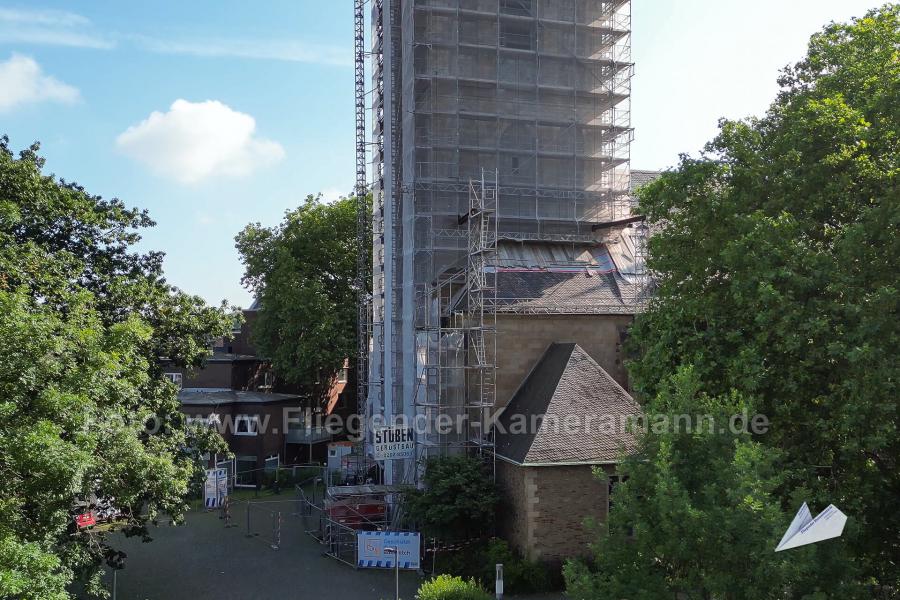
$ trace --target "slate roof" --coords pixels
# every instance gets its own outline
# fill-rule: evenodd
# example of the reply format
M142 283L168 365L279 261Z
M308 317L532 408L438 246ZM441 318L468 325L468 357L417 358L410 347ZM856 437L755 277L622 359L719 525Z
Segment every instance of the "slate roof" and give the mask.
M497 420L498 426L495 437L495 450L498 457L523 466L537 466L571 464L597 464L617 462L623 452L633 451L636 446L635 436L627 430L627 418L641 413L638 405L624 389L578 345L573 343L552 343L531 371ZM530 427L533 417L539 417L539 425L535 430Z
M657 179L662 173L661 171L639 170L631 169L631 176L630 191L632 192L640 187Z
M298 400L302 397L297 395L276 393L231 390L219 388L184 388L178 392L178 399L182 405L196 405L215 406L233 404L264 404L292 400Z
M530 312L568 314L636 314L645 302L642 287L616 272L601 272L585 269L576 272L554 271L510 271L497 273L497 312Z

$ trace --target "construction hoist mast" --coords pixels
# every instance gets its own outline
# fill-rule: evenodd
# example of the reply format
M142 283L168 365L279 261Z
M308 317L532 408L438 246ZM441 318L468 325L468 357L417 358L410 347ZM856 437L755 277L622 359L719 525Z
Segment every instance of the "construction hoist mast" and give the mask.
M355 192L357 204L357 271L356 276L358 317L357 364L357 392L358 412L364 419L367 413L366 407L368 392L368 365L371 298L369 292L371 260L369 256L371 245L370 223L371 219L370 210L367 198L368 191L366 161L366 102L365 79L365 25L364 12L365 0L354 0L354 14L355 36L354 40L355 60L355 119L356 153L356 177Z

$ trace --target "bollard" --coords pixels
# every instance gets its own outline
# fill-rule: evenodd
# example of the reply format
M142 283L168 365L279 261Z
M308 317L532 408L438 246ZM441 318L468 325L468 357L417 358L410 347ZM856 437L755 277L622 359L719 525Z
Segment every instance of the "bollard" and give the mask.
M496 573L495 592L497 600L502 600L504 592L503 577L503 564L498 563L496 566Z
M252 537L250 525L250 518L251 520L250 511L250 502L247 502L246 513L246 527L247 529L246 533L246 537Z
M399 563L400 555L399 546L395 547L385 547L383 551L385 555L392 554L394 558L395 584L395 600L400 600L399 583Z
M273 535L272 542L271 546L273 550L278 550L280 545L281 533L281 524L282 520L280 511L272 513L273 519Z

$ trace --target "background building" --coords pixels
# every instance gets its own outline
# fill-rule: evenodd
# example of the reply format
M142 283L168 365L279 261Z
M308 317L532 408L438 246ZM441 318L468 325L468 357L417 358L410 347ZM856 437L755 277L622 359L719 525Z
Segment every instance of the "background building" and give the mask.
M323 462L326 458L326 444L335 436L317 423L314 416L355 409L346 405L347 368L340 371L329 389L324 405L313 405L309 395L299 386L288 384L278 377L265 357L259 356L252 342L252 327L258 315L258 306L255 302L249 309L243 311L244 322L234 327L230 338L215 340L210 357L203 369L189 370L174 366L166 359L161 360L165 376L181 387L178 396L183 414L217 425L235 458L227 464L235 478L235 485L253 486L260 482L266 468L273 469L279 465L306 464L312 462Z

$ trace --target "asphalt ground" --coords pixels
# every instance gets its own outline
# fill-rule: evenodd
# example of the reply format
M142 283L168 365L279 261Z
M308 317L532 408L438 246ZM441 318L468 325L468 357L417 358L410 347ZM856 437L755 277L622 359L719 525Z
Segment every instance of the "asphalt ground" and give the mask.
M152 542L144 543L139 539L113 534L112 543L127 554L125 568L116 573L116 600L277 600L281 599L392 600L394 596L394 571L370 569L355 569L323 554L325 548L305 532L303 519L293 514L298 505L288 495L261 498L251 506L251 535L247 536L246 503L237 503L232 509L232 526L227 528L218 511L194 510L187 514L184 524L177 526L165 522L151 529ZM413 600L422 579L415 571L400 571L400 595L404 600ZM281 539L278 549L273 549L272 512L282 513ZM535 597L530 600L546 600L562 598L558 595ZM107 573L108 590L112 591L112 577Z

